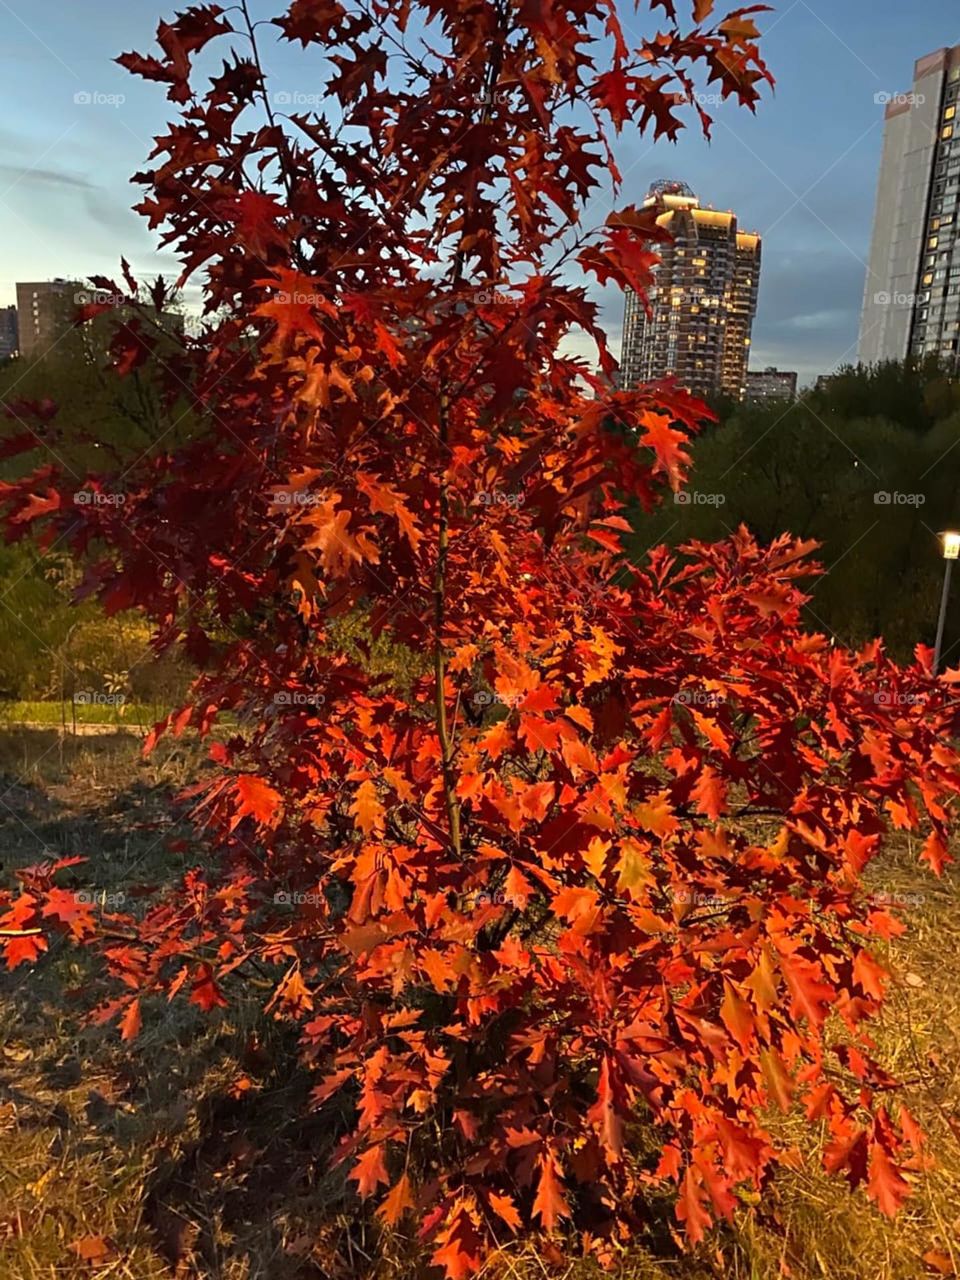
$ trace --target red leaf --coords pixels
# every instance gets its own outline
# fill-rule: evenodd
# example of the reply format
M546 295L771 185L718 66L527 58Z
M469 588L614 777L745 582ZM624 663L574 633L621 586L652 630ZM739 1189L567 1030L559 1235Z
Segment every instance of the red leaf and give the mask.
M226 1007L227 1003L220 990L214 978L210 965L202 964L194 978L189 1001L201 1008L204 1012L208 1012L215 1007Z

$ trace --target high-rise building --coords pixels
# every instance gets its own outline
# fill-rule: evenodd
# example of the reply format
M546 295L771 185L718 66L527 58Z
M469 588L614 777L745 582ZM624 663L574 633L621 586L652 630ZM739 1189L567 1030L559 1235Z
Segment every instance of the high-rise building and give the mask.
M702 207L696 195L683 183L661 180L652 186L643 206L661 209L656 223L671 232L672 240L656 246L660 259L649 301L650 314L632 290L626 294L619 381L625 387L671 374L690 391L700 395L718 392L742 400L746 387L746 371L759 282L761 244L759 235L739 231L735 214Z
M960 92L960 45L939 50L916 61L912 92L880 97L886 101L884 141L859 339L859 358L864 363L935 354L950 363L957 362L960 335L960 121L957 117Z
M16 306L11 305L6 307L0 307L0 361L8 359L15 355L19 349L18 330L18 318Z
M21 358L32 361L44 357L67 331L76 308L75 296L83 287L79 282L56 279L51 281L32 283L16 283L19 330L19 348Z
M746 400L761 403L773 401L792 401L796 399L798 379L797 372L780 370L774 367L768 367L764 370L748 371L746 377Z

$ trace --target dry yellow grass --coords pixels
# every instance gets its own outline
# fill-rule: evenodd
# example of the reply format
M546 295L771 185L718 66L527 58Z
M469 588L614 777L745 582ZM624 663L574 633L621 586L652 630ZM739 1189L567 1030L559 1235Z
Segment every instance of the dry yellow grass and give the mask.
M337 1126L310 1116L305 1107L310 1083L297 1067L291 1031L261 1017L258 990L227 1018L211 1019L180 1006L151 1008L137 1043L121 1046L111 1032L82 1029L80 1014L87 963L83 955L62 945L33 973L20 970L0 977L0 1280L47 1280L95 1275L147 1280L416 1280L410 1241L401 1233L383 1241L326 1161ZM616 1280L775 1280L913 1280L937 1274L923 1256L941 1254L942 1275L960 1273L960 874L936 882L906 847L870 870L874 889L904 896L909 933L890 948L888 960L896 979L888 1009L877 1028L878 1056L908 1083L904 1098L927 1132L938 1165L918 1175L908 1209L894 1222L881 1218L865 1198L818 1171L819 1129L794 1116L773 1122L781 1139L804 1152L803 1167L784 1172L764 1209L744 1208L736 1224L692 1257L672 1248L667 1221L657 1224L650 1251L635 1249L616 1267ZM190 747L166 748L148 767L137 761L137 743L123 735L61 742L54 732L10 731L0 737L0 846L5 870L51 851L86 854L104 887L120 888L130 878L168 878L176 872L162 838L171 832L170 793L198 764ZM603 1274L591 1264L550 1265L534 1251L509 1250L489 1265L486 1280L586 1279ZM104 1237L109 1250L97 1261L82 1260L70 1246L87 1237ZM241 1069L255 1082L249 1094L234 1098L229 1087Z

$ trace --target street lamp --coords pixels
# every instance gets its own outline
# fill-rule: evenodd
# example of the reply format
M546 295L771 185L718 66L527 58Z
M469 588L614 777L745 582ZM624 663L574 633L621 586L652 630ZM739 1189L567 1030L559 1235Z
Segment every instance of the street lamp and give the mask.
M933 663L933 676L937 676L939 672L944 630L953 562L960 557L960 532L946 531L940 533L942 552L945 563L945 568Z

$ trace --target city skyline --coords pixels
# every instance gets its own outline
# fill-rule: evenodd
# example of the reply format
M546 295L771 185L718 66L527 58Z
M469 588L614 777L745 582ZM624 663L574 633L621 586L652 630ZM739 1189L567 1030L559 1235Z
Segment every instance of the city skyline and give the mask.
M803 384L855 357L884 121L884 103L909 87L913 59L960 38L952 5L934 0L919 14L885 0L873 5L854 0L840 12L799 0L758 16L764 54L779 84L755 117L744 116L732 105L715 106L705 85L706 108L717 117L710 147L689 128L676 145L642 143L627 129L616 146L625 185L618 203L639 203L651 180L667 172L709 196L718 209L732 207L765 239L766 263L754 333L753 364L798 369ZM6 90L16 107L0 130L0 307L14 301L16 279L41 280L88 271L116 276L121 252L139 274L175 273L174 258L156 252L156 237L128 207L138 196L126 180L143 162L171 113L161 88L136 81L110 60L123 49L151 50L155 13L106 0L93 12L81 12L56 0L36 0L29 10L3 3L0 21L9 58ZM278 91L300 96L291 105L308 111L310 91L291 49L267 43L268 68ZM613 348L619 349L622 301L614 290L596 291ZM609 204L597 199L595 221L602 221ZM865 28L876 34L866 47L862 39ZM810 66L818 67L816 83L810 83Z

